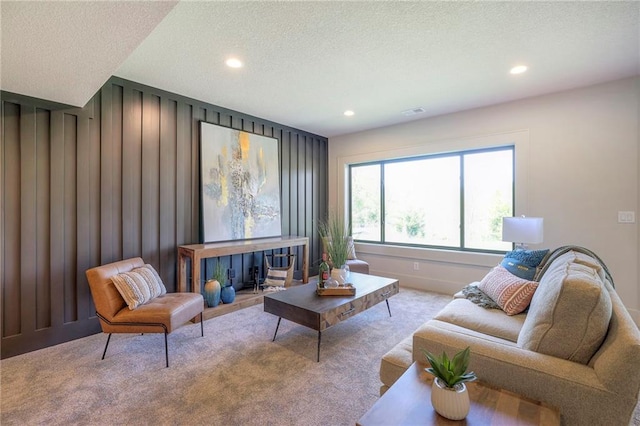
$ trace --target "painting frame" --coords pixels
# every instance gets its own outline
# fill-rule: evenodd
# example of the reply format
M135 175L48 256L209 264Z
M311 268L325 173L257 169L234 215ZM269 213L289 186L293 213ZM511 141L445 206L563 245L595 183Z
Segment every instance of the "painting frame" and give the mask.
M202 243L209 243L273 237L282 236L281 211L281 196L279 139L215 124L200 120L200 221L201 227L200 238Z

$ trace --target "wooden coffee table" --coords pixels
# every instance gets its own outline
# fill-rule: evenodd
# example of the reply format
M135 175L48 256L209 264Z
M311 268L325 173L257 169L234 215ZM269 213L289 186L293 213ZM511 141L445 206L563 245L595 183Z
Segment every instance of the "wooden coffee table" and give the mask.
M478 425L538 425L551 426L560 425L560 415L558 411L546 405L515 394L505 390L496 389L477 382L467 383L471 402L470 412L464 420L460 421L449 420L437 414L432 408L430 396L433 376L424 370L427 365L414 362L410 367L387 391L357 423L358 426L388 425L451 425L455 424Z
M318 331L317 354L317 361L320 361L320 347L322 331L363 311L385 300L391 317L388 298L398 293L399 289L398 280L357 273L351 273L348 281L356 288L356 294L352 296L317 296L316 291L316 283L314 282L304 285L291 287L286 290L264 295L264 311L271 313L279 317L273 339L275 341L280 323L283 318Z

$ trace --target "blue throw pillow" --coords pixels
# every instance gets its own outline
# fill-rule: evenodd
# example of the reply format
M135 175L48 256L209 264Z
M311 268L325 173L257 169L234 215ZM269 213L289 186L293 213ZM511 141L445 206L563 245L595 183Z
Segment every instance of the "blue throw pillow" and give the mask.
M533 280L536 273L536 269L540 264L549 251L549 249L533 250L528 250L518 249L507 253L501 263L501 265L511 273L521 278L528 280Z

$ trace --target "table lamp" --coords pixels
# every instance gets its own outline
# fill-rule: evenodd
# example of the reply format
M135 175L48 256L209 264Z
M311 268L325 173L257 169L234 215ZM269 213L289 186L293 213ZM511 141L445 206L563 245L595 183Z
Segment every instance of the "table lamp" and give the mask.
M537 217L528 217L522 216L520 217L503 217L502 237L502 241L506 241L515 243L515 248L525 250L528 248L527 244L540 244L543 240L543 218Z

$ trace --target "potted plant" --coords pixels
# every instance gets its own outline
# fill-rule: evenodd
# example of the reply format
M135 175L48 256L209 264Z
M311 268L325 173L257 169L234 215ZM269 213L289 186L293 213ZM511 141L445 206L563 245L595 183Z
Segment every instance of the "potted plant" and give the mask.
M431 402L436 412L444 417L453 420L460 420L465 418L469 411L470 405L468 393L465 383L475 380L476 376L474 372L467 372L470 355L470 347L458 352L451 360L444 351L441 357L435 356L429 352L424 350L423 351L430 365L426 370L435 376L432 387L431 396Z
M323 241L324 250L328 253L329 263L336 272L332 272L332 277L337 280L340 284L345 284L345 280L347 274L345 270L349 251L349 244L350 228L345 222L343 217L335 213L328 215L327 220L319 223L319 233Z
M204 296L207 303L208 307L216 307L220 303L221 297L221 292L222 288L226 285L226 277L227 279L226 270L220 262L217 263L213 271L212 276L205 284L204 289Z

